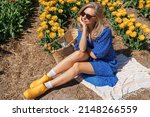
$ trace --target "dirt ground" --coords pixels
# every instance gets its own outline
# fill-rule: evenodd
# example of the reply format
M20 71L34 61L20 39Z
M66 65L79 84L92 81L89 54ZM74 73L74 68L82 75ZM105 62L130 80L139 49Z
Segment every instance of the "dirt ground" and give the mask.
M37 37L36 28L37 28L39 19L38 18L38 14L37 10L39 4L35 3L35 8L34 12L32 16L27 23L25 29L24 33L23 33L16 39L12 39L10 42L3 44L0 45L0 99L3 100L21 100L23 99L22 94L29 86L30 83L34 80L41 77L44 73L48 72L52 67L56 65L54 58L48 53L43 51L41 47L39 46ZM94 92L75 80L72 81L62 86L48 91L47 93L37 99L46 100L48 99L53 100L86 100L84 99L91 100L99 100L103 99L96 94ZM129 49L125 46L124 45L122 41L122 37L117 36L114 31L113 34L115 37L113 44L117 54L123 53L127 56L133 56L137 61L143 65L148 68L150 68L150 52L148 47L146 50L138 51L135 50L133 51ZM124 96L124 99L130 100L135 99L143 100L150 99L150 89L140 89L140 90ZM138 20L143 23L149 26L150 28L150 22L143 18L139 18L137 17ZM127 10L134 13L135 12L132 8Z

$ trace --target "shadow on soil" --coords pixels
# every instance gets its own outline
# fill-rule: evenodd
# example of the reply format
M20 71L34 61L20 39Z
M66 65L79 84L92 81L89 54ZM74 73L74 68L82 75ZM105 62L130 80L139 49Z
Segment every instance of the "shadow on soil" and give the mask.
M4 71L0 71L0 75L3 75L5 72Z
M73 80L63 85L57 87L49 90L45 93L34 100L39 100L44 96L48 94L54 90L60 90L61 88L70 87L78 84L80 83L75 80Z
M131 52L132 54L132 50L128 48L126 49L124 49L116 50L117 55L122 54L123 54L129 57L132 56Z
M6 50L4 50L4 49L0 47L0 55L6 55L11 54L13 53Z

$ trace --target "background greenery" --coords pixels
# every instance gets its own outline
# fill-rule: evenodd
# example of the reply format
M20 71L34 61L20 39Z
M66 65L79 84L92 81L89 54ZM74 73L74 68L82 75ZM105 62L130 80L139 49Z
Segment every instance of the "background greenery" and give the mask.
M14 38L16 35L17 34L23 31L23 25L27 17L31 12L32 9L31 4L32 6L32 1L30 0L0 0L0 43L5 41L9 39L10 37Z

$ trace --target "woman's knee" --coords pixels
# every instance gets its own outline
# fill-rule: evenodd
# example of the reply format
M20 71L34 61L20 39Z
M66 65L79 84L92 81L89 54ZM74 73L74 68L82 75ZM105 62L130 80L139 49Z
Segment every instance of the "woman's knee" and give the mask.
M73 68L76 74L80 73L80 62L76 62L75 64L74 62Z
M87 52L83 52L79 50L74 52L74 56L79 59L79 60L85 58L83 59L88 59L89 57L88 53Z

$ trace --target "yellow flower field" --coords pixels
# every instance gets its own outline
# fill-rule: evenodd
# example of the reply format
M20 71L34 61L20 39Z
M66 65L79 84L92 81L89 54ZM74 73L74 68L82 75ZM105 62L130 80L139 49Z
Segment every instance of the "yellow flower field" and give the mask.
M68 24L69 19L75 19L77 23L79 9L86 3L95 1L100 3L104 8L104 12L109 20L113 29L113 30L117 31L118 35L122 36L125 44L130 48L139 50L143 49L145 45L147 42L148 38L147 36L150 31L149 27L137 21L134 14L128 14L126 10L126 7L122 7L125 6L129 1L124 2L124 3L119 0L39 0L40 6L40 13L39 17L40 19L39 28L37 29L38 33L38 37L40 40L40 44L45 47L44 48L50 52L58 49L63 47L59 41L60 38L64 37L64 35L67 29L66 28ZM134 5L140 9L144 8L145 6L148 10L149 8L150 0L146 0L146 2L142 1L144 0L139 0L139 2L135 4ZM45 46L45 45L49 45L50 46Z

